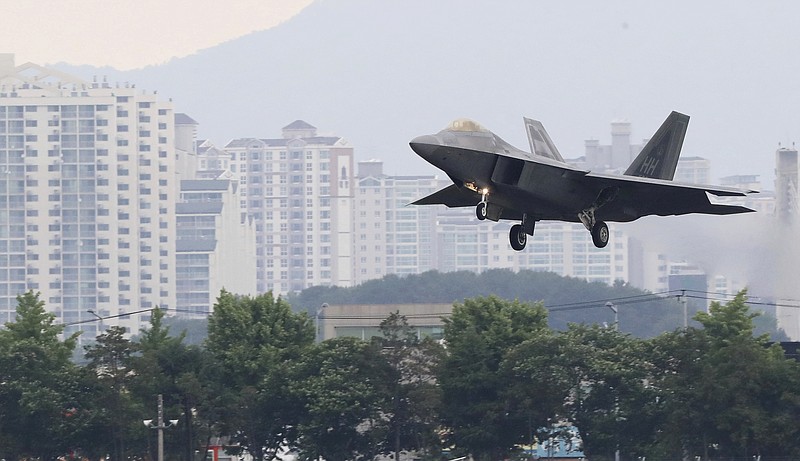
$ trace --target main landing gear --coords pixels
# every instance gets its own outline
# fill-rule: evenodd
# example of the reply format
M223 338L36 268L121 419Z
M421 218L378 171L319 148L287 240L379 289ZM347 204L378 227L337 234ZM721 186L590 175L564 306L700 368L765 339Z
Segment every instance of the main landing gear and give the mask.
M511 226L509 236L510 243L512 248L517 251L521 251L525 248L527 240L527 235L524 231L522 224L516 224Z
M523 214L522 224L515 224L510 228L509 237L510 244L513 249L517 251L523 250L526 245L528 235L533 235L535 223L535 219L529 218L527 214ZM481 221L486 220L489 216L487 199L488 189L475 190L481 193L481 200L476 207L476 218ZM498 218L496 213L491 219L497 222Z
M525 248L527 241L527 236L530 235L532 236L534 232L535 220L526 214L523 214L522 223L513 225L510 229L509 235L509 239L512 249L519 251L523 250Z
M590 233L594 245L598 248L603 248L607 246L610 236L609 228L605 222L597 220L595 216L595 211L616 197L618 190L614 188L607 188L602 190L593 204L588 208L578 213L578 218ZM509 241L512 248L518 252L525 248L528 236L533 236L536 219L525 213L520 224L512 225L509 232ZM489 218L488 201L487 202L488 188L479 189L473 185L469 188L481 194L481 200L476 207L476 213L477 219L482 221L488 218L494 221L498 221L501 210L493 208L491 218Z
M606 223L602 221L597 221L595 218L595 208L593 207L579 213L577 216L591 234L593 243L597 248L604 248L608 243L610 235L608 227Z

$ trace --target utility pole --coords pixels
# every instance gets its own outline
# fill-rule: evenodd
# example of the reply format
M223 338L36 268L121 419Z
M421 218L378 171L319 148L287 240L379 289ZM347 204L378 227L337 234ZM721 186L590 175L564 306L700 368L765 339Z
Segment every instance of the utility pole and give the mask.
M605 306L609 308L613 311L614 315L614 327L615 331L619 331L618 314L618 309L612 302L608 301L609 302L606 302Z
M163 395L158 393L158 406L157 421L155 425L152 424L153 420L144 420L143 422L145 426L158 431L158 454L157 461L164 461L164 440L163 432L165 428L173 427L178 423L177 419L173 420L169 420L169 424L165 424L163 417Z
M688 329L688 300L685 294L685 290L681 290L681 295L679 295L679 300L682 305L683 309L683 325L684 329Z
M164 461L163 442L164 442L163 437L164 422L163 419L163 398L162 394L158 394L158 413L157 417L158 445L158 461Z
M616 448L615 452L614 461L620 461L619 439L618 427L619 417L618 390L614 389L617 394L615 396L615 429L617 440ZM614 315L614 327L615 331L619 332L618 312L618 308L610 300L604 305L609 308L613 311Z
M324 303L315 311L315 342L318 343L322 341L323 337L322 333L320 330L320 318L323 313L325 309L329 307L328 303Z

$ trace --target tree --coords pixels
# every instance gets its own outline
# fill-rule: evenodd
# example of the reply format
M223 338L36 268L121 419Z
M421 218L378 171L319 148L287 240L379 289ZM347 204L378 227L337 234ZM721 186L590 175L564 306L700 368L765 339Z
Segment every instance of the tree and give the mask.
M547 315L542 306L502 300L494 296L486 298L466 299L463 304L455 304L451 318L445 321L445 337L447 353L442 362L439 378L443 396L442 405L443 421L449 429L449 440L458 447L466 450L479 460L504 459L519 444L528 440L528 409L520 407L520 402L507 392L508 377L502 374L501 368L508 350L547 331Z
M179 419L178 427L170 429L170 436L165 441L165 450L181 454L184 461L191 461L195 451L201 448L196 432L202 429L208 430L211 423L207 421L197 422L195 416L198 408L207 408L211 393L208 389L216 383L204 381L202 377L209 365L210 358L207 353L197 346L188 346L184 343L185 331L176 336L171 334L170 327L166 325L164 311L156 307L151 314L150 327L143 330L136 343L140 354L133 358L135 374L132 384L132 391L138 398L142 419L152 419L155 415L157 397L160 393L163 397L166 419ZM140 424L135 427L137 432L147 438L148 430Z
M84 454L91 459L97 459L110 452L114 461L121 461L126 458L126 439L130 426L138 422L132 412L133 403L129 392L129 384L132 377L131 358L136 348L125 336L125 327L112 326L104 333L98 336L95 344L85 347L85 356L88 362L84 370L84 383L93 391L88 393L93 398L85 404L90 408L88 414L82 437Z
M574 389L574 383L579 380L575 375L575 360L565 335L558 335L549 330L544 332L510 348L502 363L500 373L506 378L507 388L505 393L516 405L517 411L526 416L527 420L524 427L526 431L525 444L531 444L549 439L555 423L566 420L567 416L564 406Z
M649 382L656 373L651 363L647 360L645 342L613 329L594 325L573 325L562 336L564 349L551 358L562 371L554 372L566 378L566 382L559 384L566 386L568 393L564 407L564 417L578 427L583 443L584 453L594 459L613 459L617 449L625 459L634 459L643 455L655 429L658 398Z
M798 415L798 389L787 386L798 382L799 368L796 363L787 361L778 345L768 346L768 335L754 336L756 313L750 312L746 302L746 291L742 291L727 304L712 302L708 313L700 312L694 318L703 325L703 338L707 345L695 383L694 404L703 404L713 416L711 427L716 430L704 441L702 455L735 456L796 456L800 451L796 424L783 424Z
M692 328L663 335L650 341L649 359L659 372L651 376L650 385L657 393L659 400L659 424L654 433L648 455L652 457L701 457L705 459L721 457L795 457L800 454L799 431L793 421L800 416L800 393L797 389L800 381L800 367L796 362L785 359L778 345L768 346L767 335L754 336L756 314L749 311L744 290L727 304L712 302L708 313L700 312L695 317L703 329Z
M410 326L406 317L395 312L380 323L381 336L373 338L389 367L385 376L386 384L391 396L391 405L383 411L389 439L385 445L388 450L394 452L397 461L401 451L417 451L435 449L440 445L439 428L439 415L441 404L441 393L435 377L443 352L442 346L429 337L421 338L414 328Z
M299 452L302 459L313 460L321 458L328 461L371 460L378 454L387 451L385 417L383 410L391 407L391 392L386 386L385 376L391 372L377 344L365 342L355 338L346 337L328 340L311 349L299 375L300 379L295 391L304 403L304 411L299 423Z
M663 334L648 341L648 356L655 369L660 371L652 376L650 386L658 396L660 404L658 408L659 422L655 436L651 438L650 457L682 457L688 453L702 453L703 441L712 439L710 434L714 432L713 415L707 401L698 400L697 388L698 380L705 365L703 361L708 352L708 345L701 329L689 328Z
M29 291L16 297L18 302L16 322L5 323L5 329L0 330L0 458L10 459L29 458L52 459L71 450L70 435L79 423L74 417L81 409L77 407L79 393L77 368L70 361L77 339L77 333L62 340L58 337L63 331L63 327L54 323L55 316L44 309L44 301L39 299L40 294Z
M279 297L276 301L270 292L254 297L237 297L223 289L209 319L208 349L221 369L225 380L225 390L214 400L220 412L220 430L229 435L259 461L268 461L274 458L283 445L293 445L297 438L298 416L302 410L302 404L294 391L293 368L314 341L314 330L308 315L293 313L289 305Z

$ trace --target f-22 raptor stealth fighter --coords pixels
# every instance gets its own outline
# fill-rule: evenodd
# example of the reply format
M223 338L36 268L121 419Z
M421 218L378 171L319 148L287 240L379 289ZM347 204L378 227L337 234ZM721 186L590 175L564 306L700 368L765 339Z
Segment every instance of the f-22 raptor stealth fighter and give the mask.
M551 220L582 223L591 234L594 246L604 248L610 239L607 222L629 222L648 215L680 215L694 213L722 215L755 211L745 207L712 203L710 197L744 196L752 191L713 186L675 183L673 179L689 120L689 116L673 111L623 174L596 173L577 168L565 162L539 120L524 119L531 149L530 153L516 148L474 121L462 119L455 121L437 134L418 136L410 142L411 148L421 157L446 173L455 184L412 203L416 205L442 204L451 207L475 206L477 219L497 221L503 219L520 221L511 227L509 236L512 249L524 250L528 235L533 236L536 221Z

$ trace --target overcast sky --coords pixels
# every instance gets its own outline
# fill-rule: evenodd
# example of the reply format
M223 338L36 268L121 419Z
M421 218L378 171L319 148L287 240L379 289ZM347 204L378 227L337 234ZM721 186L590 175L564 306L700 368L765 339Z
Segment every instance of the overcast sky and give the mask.
M711 158L713 177L751 173L761 174L764 189L772 189L775 148L800 140L799 42L797 35L800 1L778 0L756 3L721 0L653 2L625 0L559 2L526 0L491 2L463 0L409 1L315 0L267 0L212 1L206 0L43 0L35 2L0 0L6 20L0 30L1 52L15 53L17 65L28 61L45 65L61 62L128 69L163 63L278 24L295 24L280 45L312 57L326 69L324 73L297 72L289 76L260 74L262 87L287 95L297 94L279 84L296 80L322 92L305 105L294 99L282 105L275 99L255 103L250 81L227 72L245 59L270 64L266 58L296 59L269 52L276 47L267 39L258 50L241 53L237 47L227 48L232 62L217 54L203 68L204 77L221 69L230 86L221 91L218 82L198 94L189 94L191 73L174 78L178 83L171 89L164 72L153 72L153 81L130 80L175 98L176 106L201 120L201 133L221 143L238 136L270 136L266 127L279 127L297 117L352 140L363 155L402 157L407 168L387 169L399 173L415 173L424 163L408 157L407 140L419 134L437 131L453 118L471 116L519 147L527 147L520 120L523 115L542 120L563 154L574 157L583 153L583 140L593 138L609 143L609 121L624 118L632 123L634 143L651 135L671 109L693 116L683 153ZM365 86L375 86L386 98L362 94ZM395 126L396 137L381 132L388 123ZM358 125L342 123L351 114L358 115ZM388 97L389 93L402 93L402 104ZM301 21L313 9L319 18ZM232 121L229 113L247 113ZM386 152L387 144L399 150Z
M44 0L34 1L0 0L4 20L0 32L1 52L16 53L16 63L33 62L42 65L64 62L77 65L110 66L120 70L125 70L163 63L174 57L182 57L203 49L240 37L254 31L267 29L292 17L309 4L311 0Z

